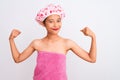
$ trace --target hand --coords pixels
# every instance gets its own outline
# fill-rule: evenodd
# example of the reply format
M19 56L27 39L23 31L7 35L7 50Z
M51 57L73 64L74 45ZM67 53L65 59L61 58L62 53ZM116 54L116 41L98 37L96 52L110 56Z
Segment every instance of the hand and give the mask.
M16 38L21 32L19 30L15 29L13 29L9 37L9 40L12 39Z
M87 36L94 37L95 36L94 32L91 31L93 30L91 30L87 27L84 28L80 31L84 33L83 34Z

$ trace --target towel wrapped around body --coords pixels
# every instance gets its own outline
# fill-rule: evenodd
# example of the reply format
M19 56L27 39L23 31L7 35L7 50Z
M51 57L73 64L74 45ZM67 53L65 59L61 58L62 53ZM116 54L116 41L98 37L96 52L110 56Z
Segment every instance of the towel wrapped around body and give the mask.
M52 52L43 51L39 51L38 53L37 60L37 64L35 69L34 74L33 80L67 80L66 71L66 55L58 53Z

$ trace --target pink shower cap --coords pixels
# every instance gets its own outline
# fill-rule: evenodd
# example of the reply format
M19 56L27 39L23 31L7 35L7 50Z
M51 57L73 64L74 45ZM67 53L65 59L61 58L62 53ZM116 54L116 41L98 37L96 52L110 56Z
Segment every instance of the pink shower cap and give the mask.
M43 8L37 13L36 20L37 22L41 23L49 16L53 14L58 14L61 18L62 20L65 16L64 10L60 7L62 6L59 5L49 4L47 7Z

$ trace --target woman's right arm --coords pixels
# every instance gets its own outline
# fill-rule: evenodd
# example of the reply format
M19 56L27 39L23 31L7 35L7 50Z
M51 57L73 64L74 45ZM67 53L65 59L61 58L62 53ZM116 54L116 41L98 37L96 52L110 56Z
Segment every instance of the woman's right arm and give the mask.
M17 48L14 40L21 32L18 30L15 29L13 30L12 31L9 38L10 45L12 56L15 62L18 63L22 62L23 61L29 57L35 50L33 46L33 42L21 53L19 52Z

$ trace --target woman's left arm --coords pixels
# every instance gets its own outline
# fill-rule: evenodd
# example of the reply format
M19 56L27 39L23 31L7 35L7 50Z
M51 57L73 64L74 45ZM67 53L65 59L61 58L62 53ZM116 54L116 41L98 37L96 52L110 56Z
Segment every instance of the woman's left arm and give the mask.
M75 42L71 41L69 43L70 49L77 55L81 58L89 62L94 63L96 62L96 52L97 54L96 45L96 38L94 33L87 27L85 27L85 28L81 30L84 34L85 35L91 37L91 46L89 52L86 51L76 44Z

